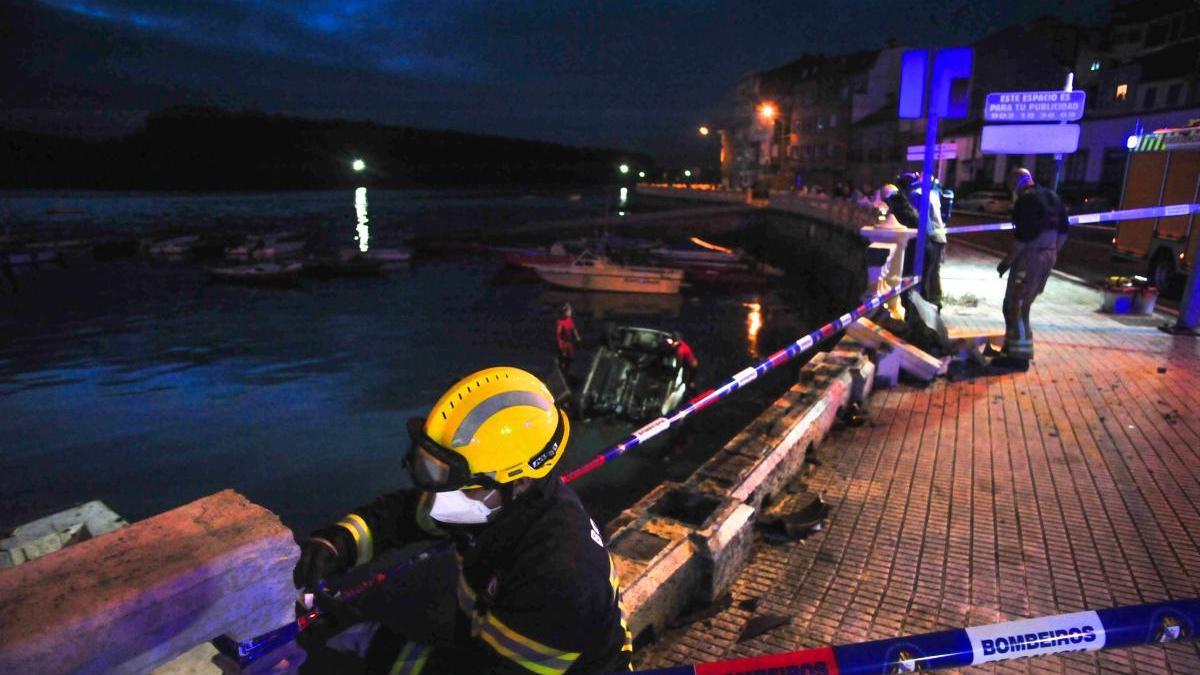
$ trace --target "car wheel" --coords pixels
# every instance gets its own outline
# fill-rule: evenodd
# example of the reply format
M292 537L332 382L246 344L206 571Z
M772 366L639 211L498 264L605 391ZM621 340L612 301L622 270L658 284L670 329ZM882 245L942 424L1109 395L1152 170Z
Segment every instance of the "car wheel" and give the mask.
M1170 297L1177 297L1181 291L1178 282L1174 257L1168 249L1160 249L1152 260L1149 271L1150 279L1163 295Z

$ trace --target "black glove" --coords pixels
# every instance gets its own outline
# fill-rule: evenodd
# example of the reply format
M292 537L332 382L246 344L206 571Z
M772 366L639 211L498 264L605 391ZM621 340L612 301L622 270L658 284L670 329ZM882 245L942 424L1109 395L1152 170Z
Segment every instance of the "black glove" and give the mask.
M1010 266L1007 261L1001 261L997 266L997 271L1000 277L1003 277L1010 268Z
M343 565L341 561L343 557L335 542L327 538L315 536L303 542L301 549L301 556L293 572L294 585L298 588L315 590L319 581L332 574L341 571Z

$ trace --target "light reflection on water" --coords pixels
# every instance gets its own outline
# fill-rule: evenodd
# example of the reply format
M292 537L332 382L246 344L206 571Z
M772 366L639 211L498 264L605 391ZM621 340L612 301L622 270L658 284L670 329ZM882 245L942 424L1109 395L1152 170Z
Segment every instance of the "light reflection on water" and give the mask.
M87 264L24 276L21 294L0 297L0 526L14 525L85 500L102 499L127 518L138 520L229 486L281 515L288 525L305 532L380 494L407 484L400 464L406 447L404 419L422 414L450 383L467 372L498 364L521 366L550 381L554 366L552 330L557 307L572 301L585 343L574 369L581 379L610 322L680 331L701 357L701 387L742 368L759 343L775 348L796 338L813 323L772 294L653 296L583 293L548 289L534 278L501 273L498 262L480 257L421 259L411 272L387 278L308 282L297 291L213 286L198 266L137 260ZM696 418L691 436L665 450L651 445L576 485L598 521L606 521L664 478L680 480L736 430L736 420L752 417L771 396L748 389L719 407L727 417ZM573 424L572 444L562 468L576 467L630 432L632 423L594 421ZM353 200L356 223L366 228L366 190ZM770 309L751 331L747 303ZM476 207L461 216L475 222L492 209ZM351 203L343 191L341 224L344 229ZM283 206L276 219L285 223L290 212Z
M356 218L356 236L355 238L358 243L360 252L364 253L368 251L369 247L370 234L368 225L367 204L367 187L360 187L355 190L354 203Z

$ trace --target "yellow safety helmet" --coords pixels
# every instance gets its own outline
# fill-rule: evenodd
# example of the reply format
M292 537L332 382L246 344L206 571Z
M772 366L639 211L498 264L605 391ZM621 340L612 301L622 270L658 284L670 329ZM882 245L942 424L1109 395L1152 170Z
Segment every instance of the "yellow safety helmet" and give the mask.
M408 430L413 445L407 462L418 487L437 492L480 486L495 487L522 478L538 479L546 476L560 460L568 442L569 423L565 413L558 409L547 386L533 375L516 367L492 367L469 375L452 386L434 405L426 418L409 419Z

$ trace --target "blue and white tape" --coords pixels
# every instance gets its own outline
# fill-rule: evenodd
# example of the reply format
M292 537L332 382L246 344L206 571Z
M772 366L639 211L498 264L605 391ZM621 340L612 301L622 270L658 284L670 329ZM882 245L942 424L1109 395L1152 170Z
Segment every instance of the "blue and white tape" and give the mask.
M1018 658L1049 656L1066 652L1111 649L1195 639L1200 628L1200 598L1194 598L1026 619L867 642L639 672L678 675L717 675L792 672L797 669L828 675L899 673L965 667Z
M1200 212L1200 204L1192 203L1140 208L1072 216L1068 217L1068 223L1073 226L1129 220L1184 216ZM977 232L1009 230L1014 228L1012 221L975 225L946 227L946 234L961 234Z

